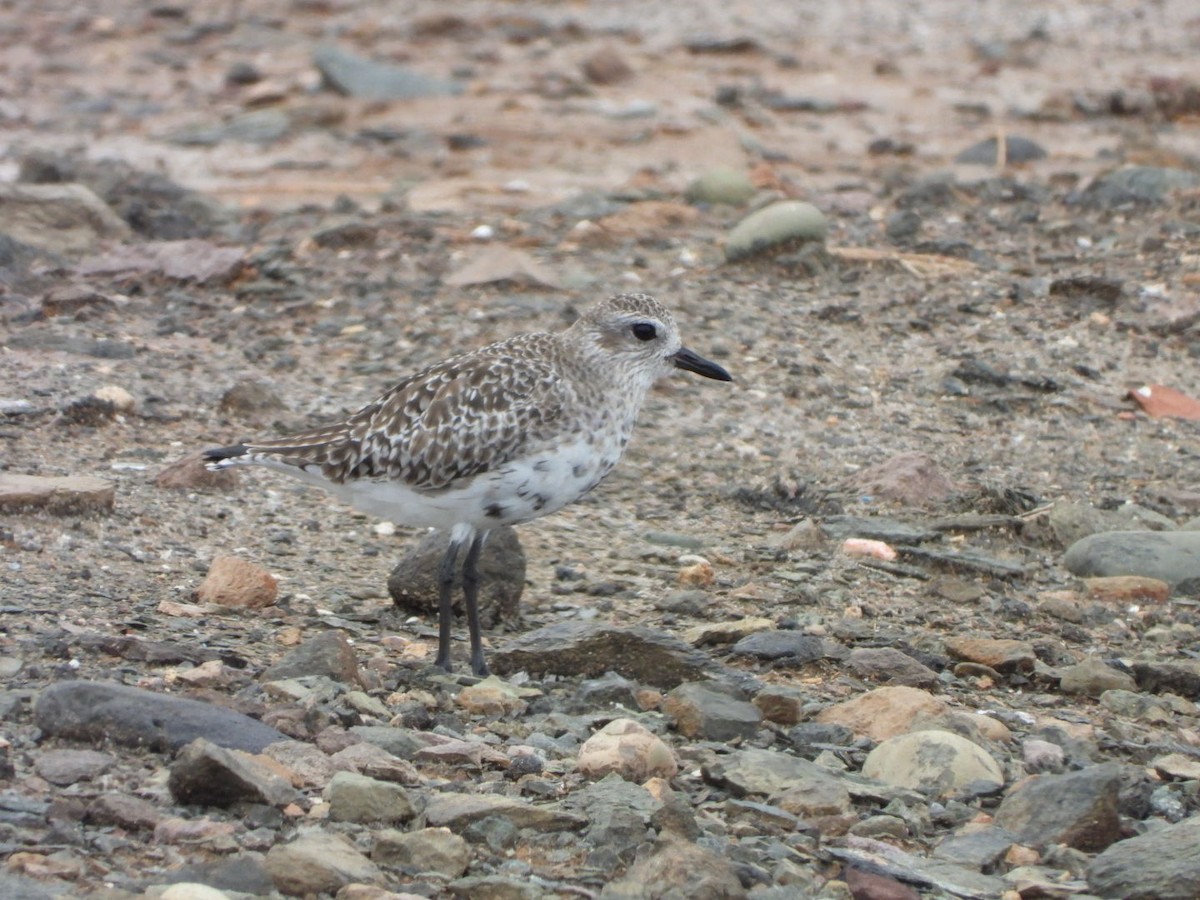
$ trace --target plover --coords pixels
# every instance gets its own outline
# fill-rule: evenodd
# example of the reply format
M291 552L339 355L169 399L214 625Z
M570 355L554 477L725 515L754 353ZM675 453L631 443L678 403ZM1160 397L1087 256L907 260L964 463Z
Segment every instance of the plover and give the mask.
M558 510L588 493L611 471L624 452L647 393L654 382L677 367L719 381L733 380L726 370L683 346L673 315L657 300L645 294L621 294L589 306L571 326L561 332L522 334L423 368L341 422L283 437L254 440L204 453L212 470L246 464L267 466L328 490L357 509L402 525L449 529L450 541L439 571L439 640L436 665L450 672L451 594L459 554L466 546L462 580L469 635L471 671L480 676L488 674L479 627L477 562L490 528L523 523Z

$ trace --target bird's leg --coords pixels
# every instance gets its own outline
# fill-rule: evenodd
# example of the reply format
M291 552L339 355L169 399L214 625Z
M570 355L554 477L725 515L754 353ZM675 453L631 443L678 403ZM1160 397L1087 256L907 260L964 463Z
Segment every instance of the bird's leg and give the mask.
M451 602L451 594L455 578L457 558L462 541L451 540L439 568L439 636L438 651L435 665L447 672L453 671L450 659L451 629L453 617Z
M479 532L474 537L467 552L463 568L463 585L469 633L471 670L476 676L485 677L489 672L484 656L479 623L478 598L479 584L478 563L487 532Z

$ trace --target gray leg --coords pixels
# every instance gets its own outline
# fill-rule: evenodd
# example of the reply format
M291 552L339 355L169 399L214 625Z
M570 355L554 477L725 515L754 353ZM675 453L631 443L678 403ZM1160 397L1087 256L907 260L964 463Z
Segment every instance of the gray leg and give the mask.
M451 630L453 615L451 603L451 593L455 578L458 554L462 541L451 540L439 568L439 638L438 651L435 665L447 672L452 670L450 658Z
M489 671L484 658L480 629L478 605L479 578L478 571L478 562L487 532L480 532L475 535L468 549L463 569L463 584L471 651L470 660L472 673L483 678L488 675Z

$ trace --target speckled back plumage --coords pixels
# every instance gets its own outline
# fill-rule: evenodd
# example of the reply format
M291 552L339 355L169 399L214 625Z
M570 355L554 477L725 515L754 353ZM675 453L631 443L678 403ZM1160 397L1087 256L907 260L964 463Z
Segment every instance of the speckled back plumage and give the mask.
M645 295L625 294L592 305L564 332L523 334L432 365L407 378L342 422L281 438L246 442L243 453L228 463L273 463L276 468L290 466L313 474L314 468L334 486L361 480L394 480L421 494L439 492L581 434L612 429L617 451L604 467L605 474L619 456L650 384L671 367L662 360L680 346L672 315L657 301ZM630 318L654 320L665 328L664 343L655 347L622 342L622 327Z

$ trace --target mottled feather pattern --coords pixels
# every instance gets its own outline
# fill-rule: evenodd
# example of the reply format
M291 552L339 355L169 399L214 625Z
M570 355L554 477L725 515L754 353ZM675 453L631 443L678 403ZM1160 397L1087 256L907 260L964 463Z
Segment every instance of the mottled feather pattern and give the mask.
M580 415L581 399L575 385L562 378L562 366L555 367L556 343L549 334L526 334L431 366L409 377L340 424L278 439L249 442L248 454L269 454L285 463L300 467L315 466L336 485L355 479L396 479L419 491L434 492L500 466L538 445L561 437L563 414Z

